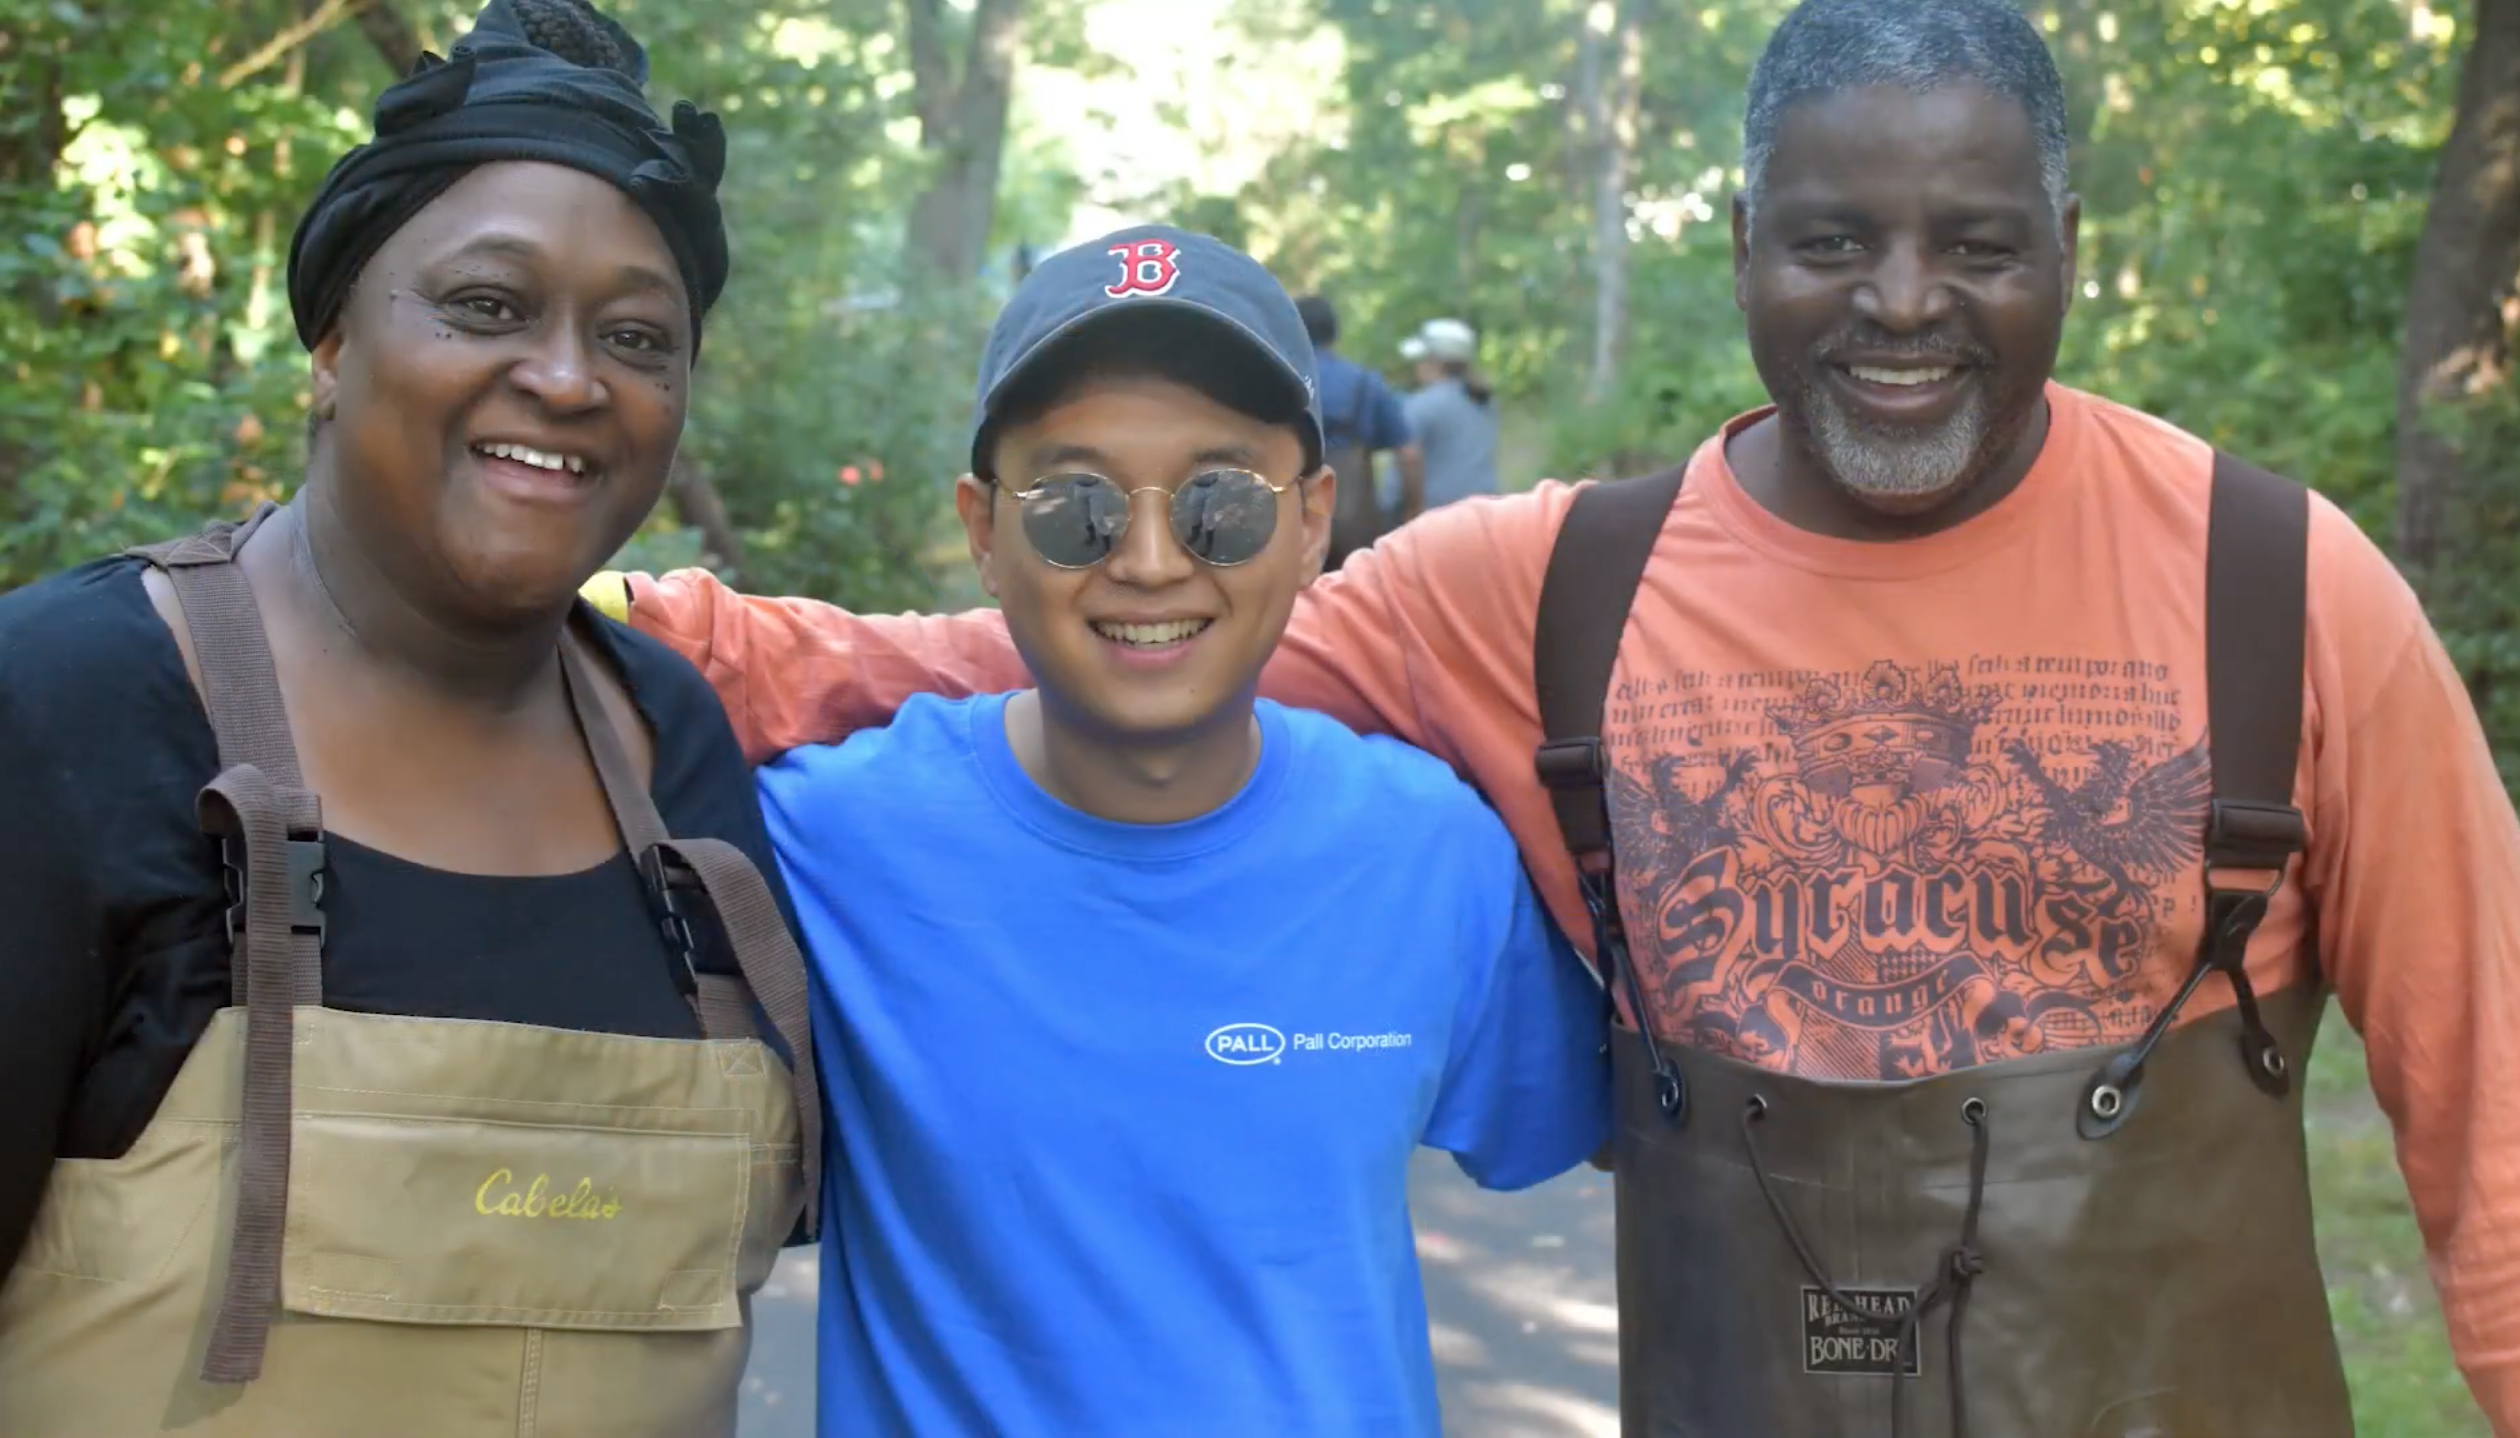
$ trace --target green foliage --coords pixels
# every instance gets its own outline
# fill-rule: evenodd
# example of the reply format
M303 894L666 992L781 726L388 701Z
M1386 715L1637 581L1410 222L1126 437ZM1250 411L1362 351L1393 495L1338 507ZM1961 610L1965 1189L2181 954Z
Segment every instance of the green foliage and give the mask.
M0 1L0 590L125 544L164 536L294 489L300 478L308 378L286 307L284 264L292 227L327 166L366 133L366 111L390 74L356 26L340 23L229 84L225 73L291 23L299 0ZM959 451L979 299L905 301L899 254L904 217L921 176L907 130L908 72L891 0L615 0L606 6L648 44L658 108L684 96L722 111L731 137L725 202L737 267L702 352L683 462L716 483L740 532L747 583L879 608L922 604L936 592L921 556L939 535ZM698 561L698 541L668 503L622 559L648 568ZM1036 230L1058 231L1075 187L1039 175L1009 209ZM468 22L470 7L402 2L400 10L441 51ZM1047 44L1080 47L1071 10L1053 5ZM70 133L56 158L44 118L58 115Z
M2082 294L2060 366L2063 377L2165 417L2268 466L2318 486L2384 538L2391 501L2396 356L2405 289L2437 149L2448 128L2456 70L2445 38L2416 39L2397 0L2300 0L2286 5L2198 6L2172 0L2125 5L2082 0L2058 8L2052 32L2082 133L2075 164L2083 204Z
M281 266L296 199L347 135L333 95L333 66L310 67L303 84L246 86L224 95L211 80L237 57L233 7L189 0L132 8L0 0L0 103L17 163L0 160L0 554L0 587L25 581L68 560L195 525L205 512L237 508L293 475L304 404L302 371L271 362L288 335ZM41 161L61 138L57 164Z
M2509 386L2463 413L2442 414L2434 420L2462 438L2464 452L2478 459L2451 500L2444 552L2430 584L2426 602L2450 654L2469 683L2506 786L2520 795L2520 389Z

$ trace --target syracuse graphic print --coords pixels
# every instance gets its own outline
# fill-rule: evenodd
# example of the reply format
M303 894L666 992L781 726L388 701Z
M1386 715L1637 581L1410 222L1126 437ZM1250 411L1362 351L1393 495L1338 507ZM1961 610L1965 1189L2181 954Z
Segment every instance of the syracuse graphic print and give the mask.
M2137 660L1985 654L1912 666L1884 659L1856 672L1682 673L1620 680L1609 704L1615 842L1633 951L1658 1031L1708 1051L1813 1077L1892 1080L2135 1036L2159 1009L2191 953L2211 770L2202 740L2183 740L2183 696L2164 667Z

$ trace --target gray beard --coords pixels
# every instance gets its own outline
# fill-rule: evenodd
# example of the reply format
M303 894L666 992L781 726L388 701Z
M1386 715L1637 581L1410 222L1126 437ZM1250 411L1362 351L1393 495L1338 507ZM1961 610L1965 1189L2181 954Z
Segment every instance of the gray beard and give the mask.
M1824 382L1806 390L1807 433L1815 457L1837 485L1859 496L1909 501L1953 491L1984 468L1983 453L1991 432L1990 399L1981 381L1972 385L1962 408L1945 422L1928 429L1880 429L1849 412Z

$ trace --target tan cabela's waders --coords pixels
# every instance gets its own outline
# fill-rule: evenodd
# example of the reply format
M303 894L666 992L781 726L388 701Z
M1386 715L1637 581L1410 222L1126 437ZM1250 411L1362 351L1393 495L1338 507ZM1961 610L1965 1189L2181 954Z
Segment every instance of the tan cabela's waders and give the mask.
M2324 995L2310 980L2258 1001L2242 964L2248 938L2307 833L2291 798L2301 722L2307 494L2291 483L2217 455L2210 508L2206 636L2214 792L2203 842L2209 895L2204 942L2188 982L2136 1043L1991 1064L1909 1082L1821 1082L1663 1043L1650 1030L1614 1033L1619 1115L1615 1144L1622 1427L1629 1438L2350 1438L2351 1415L2312 1237L2297 1067L2306 1059ZM1539 705L1549 738L1537 759L1579 870L1604 978L1647 1014L1616 904L1601 723L1625 613L1682 476L1676 472L1588 489L1569 513L1545 580L1536 644ZM2177 1012L2209 978L2235 987L2236 1008L2174 1029Z
M616 820L685 971L706 1039L671 1040L493 1023L359 1014L325 1007L321 988L323 835L317 797L304 789L260 617L234 553L271 508L141 553L176 585L224 770L200 795L201 824L221 844L230 879L233 1000L199 1040L148 1128L121 1159L58 1161L24 1253L0 1292L0 1433L10 1438L121 1438L174 1432L211 1438L598 1438L732 1435L751 1295L813 1201L821 1142L800 956L758 871L724 842L669 838L592 686L586 646L571 632L561 646L568 695ZM737 955L744 982L697 973L685 913L694 893L708 896ZM752 1027L755 999L797 1061L791 1071Z

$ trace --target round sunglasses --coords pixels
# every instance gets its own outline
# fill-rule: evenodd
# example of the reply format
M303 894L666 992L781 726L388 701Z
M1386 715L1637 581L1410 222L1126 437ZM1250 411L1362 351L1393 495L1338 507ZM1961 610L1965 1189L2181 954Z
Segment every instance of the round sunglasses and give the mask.
M1050 474L1007 493L1019 503L1022 529L1038 556L1054 567L1085 570L1101 563L1117 548L1130 523L1136 490L1124 489L1111 478L1088 472ZM1275 485L1249 470L1222 468L1195 473L1170 492L1168 511L1172 535L1195 558L1213 567L1233 567L1255 560L1269 545L1278 524L1277 498L1301 480ZM1163 486L1144 486L1162 493Z

